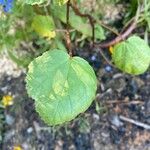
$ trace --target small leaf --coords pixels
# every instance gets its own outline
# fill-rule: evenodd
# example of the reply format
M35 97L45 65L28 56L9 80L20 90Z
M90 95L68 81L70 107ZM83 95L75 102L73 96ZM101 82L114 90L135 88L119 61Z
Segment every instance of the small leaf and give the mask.
M44 121L48 124L51 125L61 124L74 118L79 114L85 111L90 105L94 99L97 86L95 73L90 65L83 59L79 57L70 57L65 51L59 50L54 50L46 52L41 56L32 61L29 66L29 70L27 74L26 80L27 84L27 89L28 93L35 101L36 110Z
M127 40L117 44L118 45L115 45L112 56L112 58L116 66L123 71L127 73L136 75L144 73L148 68L150 64L150 49L146 42L144 40L137 36L133 36L127 39Z
M25 3L28 4L32 5L41 4L47 1L48 0L25 0Z
M55 28L55 27L52 17L48 16L47 16L38 15L34 17L32 24L32 28L41 36L46 37L50 39L55 37L56 35L55 30L54 32Z

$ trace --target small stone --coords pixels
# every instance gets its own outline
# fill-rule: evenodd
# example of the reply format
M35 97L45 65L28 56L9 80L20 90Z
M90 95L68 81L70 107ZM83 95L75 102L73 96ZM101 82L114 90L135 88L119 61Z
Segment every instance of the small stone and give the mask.
M111 94L112 93L112 89L110 88L108 89L107 89L106 93L110 93Z
M119 115L113 115L110 119L111 124L117 127L119 127L123 125L123 124L120 120L118 116Z
M13 124L15 120L14 117L13 117L10 115L6 115L6 116L5 120L8 125L12 125Z
M145 110L145 107L143 106L142 105L141 110Z
M30 126L27 130L27 133L30 134L33 132L33 128L31 127Z
M111 72L112 71L112 67L110 65L106 65L108 66L105 66L105 71L107 72Z
M98 117L100 116L94 113L93 116L93 117L95 120L99 120L100 118Z
M31 145L27 143L23 143L22 146L23 150L27 150L31 149L30 146Z
M96 60L96 56L94 54L92 57L91 55L91 60L94 61Z
M102 132L101 135L106 138L110 137L109 136L109 134L104 132Z
M1 92L2 90L5 94L7 92L8 88L6 85L5 87L1 87Z

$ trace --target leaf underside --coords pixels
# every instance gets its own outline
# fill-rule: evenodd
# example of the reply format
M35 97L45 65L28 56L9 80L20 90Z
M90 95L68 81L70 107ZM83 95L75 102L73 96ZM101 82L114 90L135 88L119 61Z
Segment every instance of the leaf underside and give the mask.
M52 50L45 53L41 56L32 61L29 66L29 70L26 78L28 94L35 100L35 104L36 110L45 122L50 125L54 125L61 124L74 118L79 114L85 111L89 107L92 102L94 98L97 87L96 81L96 77L94 72L90 65L83 59L79 57L71 57L65 52L61 50Z

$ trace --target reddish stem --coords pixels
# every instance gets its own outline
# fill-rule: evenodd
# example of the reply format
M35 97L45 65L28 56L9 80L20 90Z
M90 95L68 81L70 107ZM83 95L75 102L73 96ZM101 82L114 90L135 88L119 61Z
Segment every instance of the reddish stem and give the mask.
M129 27L128 29L127 27L127 30L121 34L111 41L104 43L96 45L99 46L102 48L106 48L112 46L121 41L128 37L136 27L136 21L134 21Z
M80 11L76 5L76 3L72 4L71 2L70 5L71 6L73 10L76 14L77 15L81 17L86 17L88 18L90 23L92 27L93 41L94 45L97 47L106 48L116 44L117 43L123 40L129 36L136 27L137 22L134 20L131 24L124 32L119 35L114 39L110 41L105 43L99 44L94 43L95 36L95 32L94 25L95 20L92 16L88 14L84 14L80 12Z

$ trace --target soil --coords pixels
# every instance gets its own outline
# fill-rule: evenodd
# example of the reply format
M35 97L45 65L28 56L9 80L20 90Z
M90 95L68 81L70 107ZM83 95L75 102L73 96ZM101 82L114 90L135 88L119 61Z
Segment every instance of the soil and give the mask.
M2 133L2 137L1 150L13 150L13 146L19 146L24 150L150 150L150 131L143 128L120 119L120 115L127 117L136 121L150 125L150 71L149 71L142 75L138 76L133 76L125 74L115 68L113 68L107 64L100 55L100 54L95 51L92 55L88 52L84 50L78 50L77 54L89 61L89 62L94 68L97 75L98 83L98 88L96 98L90 107L85 113L81 114L75 119L68 123L61 125L63 126L49 127L43 122L35 111L33 101L32 99L28 97L25 87L25 70L19 68L10 60L5 55L1 58L0 65L0 96L11 94L14 98L14 104L5 109L2 110L4 115Z

